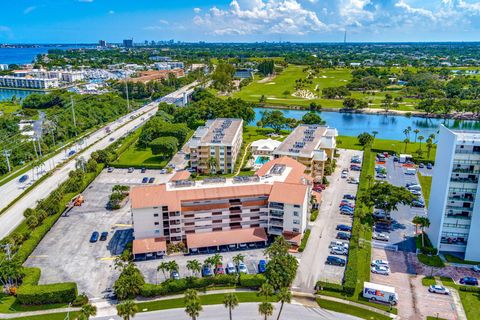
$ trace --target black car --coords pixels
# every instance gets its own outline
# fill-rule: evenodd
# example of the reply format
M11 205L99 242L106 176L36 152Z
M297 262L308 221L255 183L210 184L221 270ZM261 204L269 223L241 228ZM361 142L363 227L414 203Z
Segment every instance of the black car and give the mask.
M93 243L98 241L99 237L99 233L96 231L94 231L91 236L90 238L90 242Z
M19 180L20 183L22 183L26 181L27 179L28 181L29 176L27 175L22 175Z
M349 194L345 194L343 197L343 199L354 200L357 198L353 195Z
M341 224L339 225L337 225L336 230L342 231L346 231L351 232L352 228L352 227L347 225Z
M141 173L145 173L147 169L145 168L141 168Z
M342 232L338 232L336 238L339 239L346 240L350 240L351 236L349 233Z
M477 278L471 277L463 277L465 278L461 278L459 282L461 283L459 284L467 285L478 286L478 282Z
M328 256L326 262L326 264L330 265L345 266L346 264L346 260L335 256Z
M153 183L155 180L154 176L153 178L152 176L148 181L148 183Z
M106 241L108 237L108 232L102 232L100 236L100 241Z
M142 180L142 183L147 183L148 181L148 177L144 177Z

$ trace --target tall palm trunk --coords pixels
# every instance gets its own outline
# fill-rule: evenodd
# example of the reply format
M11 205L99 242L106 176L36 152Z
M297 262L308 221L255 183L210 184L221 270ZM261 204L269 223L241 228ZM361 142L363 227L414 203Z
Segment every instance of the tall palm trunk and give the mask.
M229 319L232 320L232 309L233 308L229 307Z
M279 320L281 315L284 304L284 303L282 300L279 312L277 318L277 320Z

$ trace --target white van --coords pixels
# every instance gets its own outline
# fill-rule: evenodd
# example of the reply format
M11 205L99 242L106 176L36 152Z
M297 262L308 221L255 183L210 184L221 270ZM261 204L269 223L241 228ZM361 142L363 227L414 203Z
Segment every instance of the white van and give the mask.
M368 282L364 282L364 286L362 294L364 298L368 299L371 301L379 301L384 303L388 303L395 306L398 302L398 295L396 292L394 287L387 286Z

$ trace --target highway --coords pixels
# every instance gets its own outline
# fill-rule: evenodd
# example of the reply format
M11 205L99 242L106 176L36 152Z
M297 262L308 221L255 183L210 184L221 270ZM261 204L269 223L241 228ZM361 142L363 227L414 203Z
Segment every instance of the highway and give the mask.
M52 175L37 185L31 190L24 194L22 198L13 205L0 216L0 240L6 236L24 220L23 213L27 208L33 208L39 200L45 198L64 181L68 178L68 173L75 168L76 158L82 157L88 160L92 152L105 148L122 136L136 129L143 124L152 116L157 112L159 103L177 97L183 97L183 93L190 90L199 83L194 82L154 102L148 104L103 127L84 139L82 144L78 144L74 146L66 151L75 150L75 155L66 160L65 152L61 152L50 159L44 162L43 167L47 171L52 171ZM16 198L26 191L19 182L17 178L0 187L0 210L4 208ZM64 162L66 163L58 169L57 165ZM111 133L106 132L107 127L111 129ZM30 171L28 176L33 177L33 175Z
M356 320L360 318L339 313L333 312L317 307L307 307L302 305L292 304L285 304L281 315L281 319L296 320L329 320L333 319L340 320ZM139 313L131 319L138 320L156 320L160 319L169 320L187 320L191 319L187 315L183 309L171 309L167 310ZM236 320L241 320L264 319L258 312L258 303L242 303L232 311L232 317ZM203 310L198 318L204 320L223 320L228 319L228 310L222 305L212 305L210 306L204 306ZM115 315L95 317L91 319L102 320L121 320L123 319ZM273 316L268 319L276 319L280 304L276 304Z

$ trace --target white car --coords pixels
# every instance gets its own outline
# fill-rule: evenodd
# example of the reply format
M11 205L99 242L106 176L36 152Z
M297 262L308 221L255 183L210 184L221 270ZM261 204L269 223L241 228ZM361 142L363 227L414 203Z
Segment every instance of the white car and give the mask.
M373 267L378 266L389 267L389 262L387 260L383 260L379 259L378 260L374 260L371 262L371 266Z
M371 272L374 273L384 275L389 275L390 271L388 267L384 266L375 266L371 268Z
M348 251L344 248L346 247L340 246L335 246L331 248L330 253L336 255L347 255L348 253Z
M480 265L476 265L472 267L472 270L475 272L480 272Z
M338 247L344 247L347 251L349 248L349 244L347 242L337 241L332 241L330 244L329 248Z
M248 270L246 266L243 262L240 262L238 266L238 272L241 273L248 274Z
M388 235L384 233L380 233L374 232L372 236L373 239L381 241L389 241L389 237Z
M431 285L428 290L430 293L434 293L447 295L451 292L448 289L440 285Z

